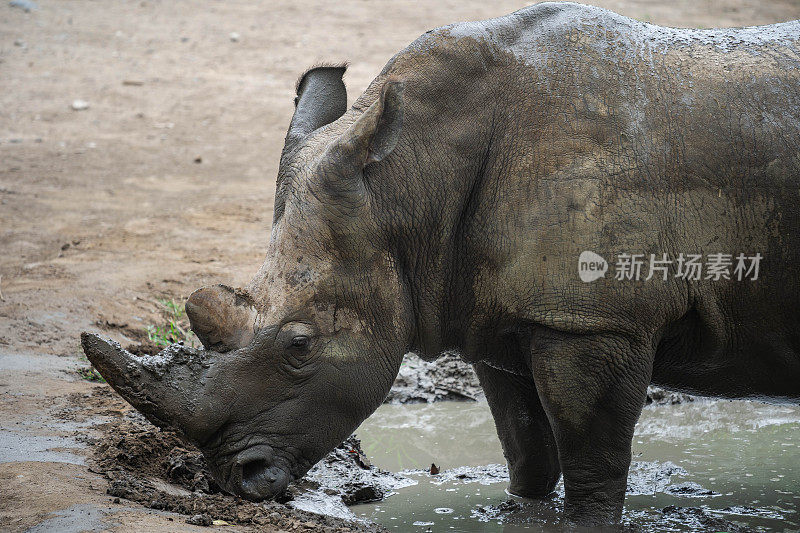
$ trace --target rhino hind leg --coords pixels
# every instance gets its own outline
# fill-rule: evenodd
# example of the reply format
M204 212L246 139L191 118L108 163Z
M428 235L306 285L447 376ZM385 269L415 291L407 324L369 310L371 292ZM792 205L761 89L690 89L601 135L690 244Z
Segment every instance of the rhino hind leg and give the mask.
M510 477L509 491L515 495L530 498L542 498L551 494L561 475L557 448L551 427L540 401L532 378L509 373L489 366L483 363L476 363L475 369L489 404L508 465Z
M535 383L555 436L565 489L565 516L569 521L581 526L599 526L618 523L621 518L631 457L631 445L635 426L644 403L651 376L654 351L643 342L637 344L618 335L574 335L548 330L532 349L531 366Z

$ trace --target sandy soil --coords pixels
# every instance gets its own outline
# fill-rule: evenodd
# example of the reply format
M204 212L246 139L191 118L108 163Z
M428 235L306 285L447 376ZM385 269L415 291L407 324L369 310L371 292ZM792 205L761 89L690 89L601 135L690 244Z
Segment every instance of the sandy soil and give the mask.
M262 2L236 1L197 3L186 0L98 2L86 0L38 0L38 8L28 13L2 2L0 9L0 351L0 529L23 530L48 518L51 527L81 519L92 526L159 531L201 529L184 523L183 517L133 506L109 504L105 480L87 470L81 436L97 431L91 417L77 424L58 416L66 409L82 409L68 399L70 394L88 394L98 386L78 378L73 371L80 365L79 331L102 329L120 342L161 318L156 298L185 298L194 288L213 283L242 284L257 270L267 243L278 157L292 108L294 81L305 68L318 61L351 61L346 79L352 101L396 51L428 29L458 20L480 19L507 13L525 5L516 1L448 1L424 3L352 0L316 4L307 0ZM632 17L668 25L712 27L760 24L800 18L800 0L678 0L674 2L611 0L596 3ZM77 98L88 102L88 109L77 111L70 107Z

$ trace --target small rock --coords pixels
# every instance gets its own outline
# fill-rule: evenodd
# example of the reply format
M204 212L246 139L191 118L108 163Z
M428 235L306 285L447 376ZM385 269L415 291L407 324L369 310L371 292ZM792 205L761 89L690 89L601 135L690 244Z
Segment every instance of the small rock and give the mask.
M205 514L197 514L187 519L186 523L193 525L203 526L208 527L213 524L213 519L209 515Z
M196 164L201 164L203 161L202 157L198 156L192 161Z
M25 48L26 46L26 42L20 39L18 39L14 41L14 44L15 46Z
M239 33L235 32L231 32L229 36L231 41L234 42L239 42L240 38L240 37Z
M440 468L436 465L433 463L432 463L429 471L431 475L438 475L440 472Z
M366 503L383 500L384 494L383 490L379 487L372 485L361 485L357 486L349 487L349 490L342 495L342 499L345 504L349 506L361 503Z
M89 103L83 100L77 99L73 101L71 106L73 110L77 111L89 109Z
M35 2L28 0L12 0L9 2L9 6L18 8L22 9L26 12L29 12L38 8L38 6Z
M665 490L666 493L678 496L702 497L713 496L717 496L718 494L711 490L705 488L694 482L685 482L677 484L669 485Z

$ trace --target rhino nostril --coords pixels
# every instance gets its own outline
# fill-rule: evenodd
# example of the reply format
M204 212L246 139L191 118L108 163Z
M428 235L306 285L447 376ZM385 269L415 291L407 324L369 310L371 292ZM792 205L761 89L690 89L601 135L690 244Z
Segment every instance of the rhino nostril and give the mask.
M245 497L256 501L272 497L283 491L291 480L288 474L275 463L272 447L265 445L256 445L240 453L235 460L235 465L232 488L232 492L236 492Z
M241 466L242 472L242 481L245 483L251 483L262 479L270 483L275 482L275 476L270 472L268 472L269 464L265 459L256 459L247 462Z

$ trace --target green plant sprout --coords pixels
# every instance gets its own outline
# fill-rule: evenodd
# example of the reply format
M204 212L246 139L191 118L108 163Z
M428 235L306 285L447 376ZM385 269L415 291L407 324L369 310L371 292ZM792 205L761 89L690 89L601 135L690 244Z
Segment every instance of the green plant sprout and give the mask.
M188 319L185 312L184 304L173 299L158 299L157 302L161 307L166 323L163 325L150 325L146 327L146 331L148 340L156 345L165 347L178 342L182 342L187 346L194 348L197 346L197 338L191 331Z

